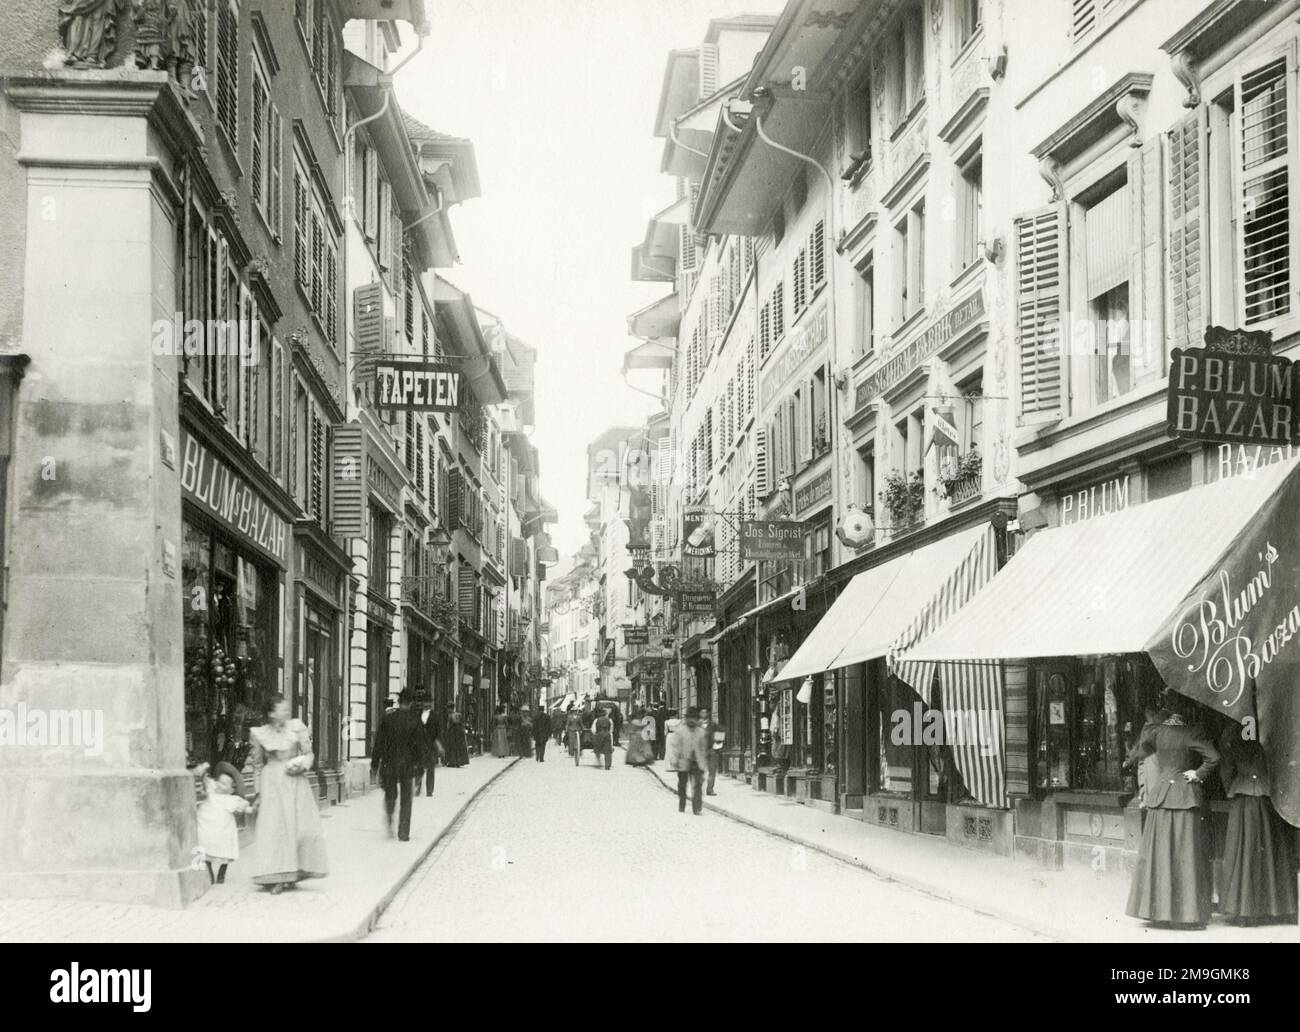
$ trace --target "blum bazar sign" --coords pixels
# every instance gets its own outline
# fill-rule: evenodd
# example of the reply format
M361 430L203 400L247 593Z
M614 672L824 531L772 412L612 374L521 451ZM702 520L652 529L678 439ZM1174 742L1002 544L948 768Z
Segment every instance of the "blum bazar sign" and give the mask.
M1172 349L1167 401L1168 431L1173 437L1251 445L1285 445L1300 439L1300 407L1296 404L1294 366L1290 359L1271 354L1271 333L1264 331L1229 331L1221 327L1208 327L1203 348Z
M287 524L250 483L181 426L181 478L182 497L208 516L283 565L286 557Z

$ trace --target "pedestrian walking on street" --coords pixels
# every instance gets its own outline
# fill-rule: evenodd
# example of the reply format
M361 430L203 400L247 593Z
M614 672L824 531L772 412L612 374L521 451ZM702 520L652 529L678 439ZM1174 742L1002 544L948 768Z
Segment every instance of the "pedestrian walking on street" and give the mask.
M556 746L560 746L564 744L564 740L566 720L566 716L565 712L557 707L553 712L550 719L554 734Z
M701 815L703 806L702 790L704 773L709 763L705 729L699 723L700 711L692 706L686 710L686 719L676 727L668 743L666 752L669 768L677 773L679 812L685 812L688 781L691 787L692 810L695 815Z
M1172 711L1162 724L1145 728L1138 746L1140 756L1156 755L1155 786L1148 789L1139 853L1126 909L1127 915L1155 923L1203 927L1211 916L1212 879L1209 837L1204 816L1204 782L1219 764L1219 753L1200 727L1191 725L1171 704ZM1199 756L1199 766L1192 765Z
M393 808L400 803L398 822L398 837L400 841L409 841L414 780L422 762L424 731L418 716L411 708L411 692L405 689L399 697L399 708L385 714L378 731L372 755L372 767L378 768L378 776L384 792L384 805L388 834L392 835Z
M519 712L516 745L516 754L523 758L533 757L534 753L533 722L530 707L525 707Z
M446 751L444 759L444 765L452 768L465 766L469 763L468 744L461 714L453 709L449 717L446 734Z
M535 757L537 762L543 762L547 745L552 733L551 718L545 709L541 709L532 724L532 730L535 746Z
M328 868L319 812L308 776L314 761L310 731L305 723L290 716L290 707L282 694L271 697L268 724L252 729L249 760L254 772L255 802L259 809L253 881L268 887L274 895L303 879L327 876Z
M648 719L644 710L636 710L627 724L628 732L625 761L629 766L649 766L653 761L653 721Z
M435 786L436 764L447 755L443 742L441 724L433 711L432 704L427 701L420 714L422 732L424 779L426 797L433 794Z
M613 723L613 736L612 740L615 747L621 744L620 739L624 721L621 706L616 704L611 709L609 715Z
M710 796L716 796L715 786L718 769L720 764L723 733L719 725L711 719L711 711L707 709L701 709L701 726L705 729L708 755L706 794Z
M661 703L653 712L655 758L660 760L664 759L667 740L665 730L667 712Z
M505 706L498 706L493 721L491 744L491 750L493 757L504 758L509 756L511 752L510 747L509 722Z
M579 765L582 748L582 738L583 730L581 716L576 709L570 708L566 723L566 736L568 745L569 755L574 759L575 765Z
M594 721L592 729L593 739L593 746L597 767L601 766L601 759L604 759L604 769L611 770L613 743L613 722L609 715L607 709L602 709Z

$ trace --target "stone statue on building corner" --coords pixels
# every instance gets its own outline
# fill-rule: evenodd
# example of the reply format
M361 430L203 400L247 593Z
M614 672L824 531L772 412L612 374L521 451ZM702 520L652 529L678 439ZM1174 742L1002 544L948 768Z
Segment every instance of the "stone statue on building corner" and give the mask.
M152 70L162 70L167 63L175 64L167 55L170 41L170 23L175 13L174 4L168 0L132 0L136 31L135 38L135 60L138 68Z
M64 63L68 68L105 68L116 50L118 18L127 7L128 0L60 0L58 7L60 40L65 54Z

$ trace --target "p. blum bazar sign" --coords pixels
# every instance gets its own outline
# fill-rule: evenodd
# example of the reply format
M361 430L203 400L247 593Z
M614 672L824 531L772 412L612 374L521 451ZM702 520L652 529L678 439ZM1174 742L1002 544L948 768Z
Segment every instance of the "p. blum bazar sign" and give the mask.
M900 381L911 372L934 356L937 352L960 334L986 316L986 310L983 292L977 291L935 319L925 330L885 362L874 372L855 386L854 409L859 409Z
M1285 445L1300 439L1300 407L1296 404L1294 366L1290 359L1272 354L1271 332L1234 330L1211 326L1206 329L1204 348L1172 349L1167 398L1168 431L1172 437L1250 445Z

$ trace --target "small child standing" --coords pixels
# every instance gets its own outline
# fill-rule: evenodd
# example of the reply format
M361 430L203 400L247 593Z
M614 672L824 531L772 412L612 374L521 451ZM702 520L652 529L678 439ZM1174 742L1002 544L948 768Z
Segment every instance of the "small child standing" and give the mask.
M206 776L210 764L203 764L196 770L203 778L204 794L197 808L198 842L212 883L223 884L227 865L237 859L239 854L238 831L234 814L255 812L255 808L239 792L241 774L231 763L219 762L214 769L215 778ZM214 863L219 866L214 874Z

